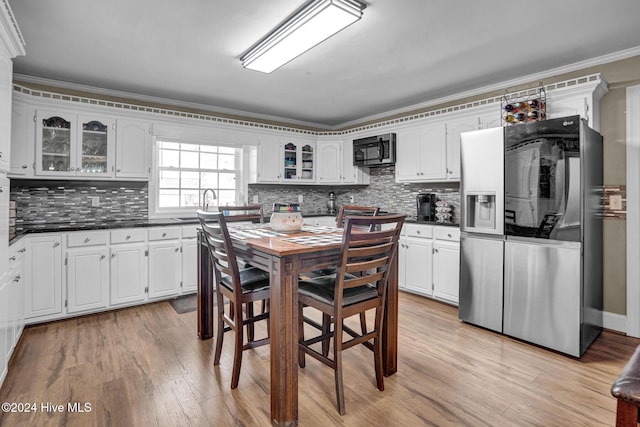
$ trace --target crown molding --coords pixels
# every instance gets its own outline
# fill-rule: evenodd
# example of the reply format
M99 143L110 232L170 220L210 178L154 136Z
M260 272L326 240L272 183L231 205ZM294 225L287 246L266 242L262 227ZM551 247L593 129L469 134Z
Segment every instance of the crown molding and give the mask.
M456 101L470 97L478 96L487 93L495 91L506 90L510 87L513 87L572 72L640 55L640 46L620 51L564 66L529 75L463 92L397 109L378 114L365 117L351 121L332 127L332 129L345 129L359 126L363 123L388 120L389 117L408 114L437 105Z
M25 55L25 51L24 47L25 43L9 4L7 0L0 0L0 40L1 44L9 54L11 58L22 55Z
M165 105L167 108L174 107L205 111L214 114L219 114L229 116L233 116L239 119L260 121L268 123L276 123L284 126L299 127L321 131L330 129L326 125L287 118L213 106L209 105L175 100L165 98L142 95L134 93L114 90L44 78L15 73L13 76L14 83L21 82L47 86L51 88L63 89L84 92L88 94L100 95L146 103Z

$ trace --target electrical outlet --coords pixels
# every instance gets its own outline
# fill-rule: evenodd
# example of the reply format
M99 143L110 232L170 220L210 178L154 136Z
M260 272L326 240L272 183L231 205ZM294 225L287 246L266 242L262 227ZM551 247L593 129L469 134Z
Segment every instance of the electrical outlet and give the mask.
M303 195L298 195L298 203L303 203L303 199L304 201Z
M613 210L622 210L622 196L620 195L611 195L609 198L610 209Z
M351 194L349 201L350 199L350 203L353 204L355 203L355 197L352 195Z
M98 207L100 205L99 196L91 196L91 206L94 207Z
M252 202L255 204L259 203L259 197L258 195L254 195L252 199Z

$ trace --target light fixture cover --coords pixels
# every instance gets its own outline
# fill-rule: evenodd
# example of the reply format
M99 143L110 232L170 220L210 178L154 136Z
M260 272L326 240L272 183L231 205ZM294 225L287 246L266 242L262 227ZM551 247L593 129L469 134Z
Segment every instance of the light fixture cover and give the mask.
M303 7L289 19L265 37L240 58L243 67L267 73L272 72L298 56L361 18L363 9L367 6L356 0L313 0Z

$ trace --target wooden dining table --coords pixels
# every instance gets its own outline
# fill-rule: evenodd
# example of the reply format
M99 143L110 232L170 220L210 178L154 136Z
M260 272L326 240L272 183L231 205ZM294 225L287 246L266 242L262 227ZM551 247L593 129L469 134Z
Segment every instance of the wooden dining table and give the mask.
M252 265L270 273L270 364L271 418L273 426L298 426L298 380L297 376L298 362L298 277L302 273L335 266L339 263L339 257L342 228L307 226L294 233L274 232L268 224L229 224L228 226L237 257L247 261ZM198 286L197 323L198 337L203 340L212 338L214 334L214 298L213 273L206 243L201 232L198 232ZM383 367L385 377L394 374L397 370L398 294L397 256L392 268L388 285L383 330Z

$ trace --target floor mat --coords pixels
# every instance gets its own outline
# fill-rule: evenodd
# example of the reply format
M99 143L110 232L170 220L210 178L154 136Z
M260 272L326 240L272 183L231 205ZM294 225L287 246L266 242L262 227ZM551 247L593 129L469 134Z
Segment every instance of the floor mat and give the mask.
M169 301L171 305L178 314L188 313L197 310L197 294L188 295L179 297Z

